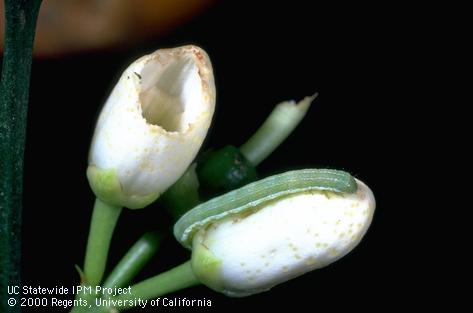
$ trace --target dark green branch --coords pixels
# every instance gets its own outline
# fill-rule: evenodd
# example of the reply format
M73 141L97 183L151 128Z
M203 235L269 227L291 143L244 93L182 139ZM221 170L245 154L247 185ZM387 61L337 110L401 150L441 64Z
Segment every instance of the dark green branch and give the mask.
M19 297L12 295L7 295L7 286L20 285L21 227L21 218L23 159L25 142L26 121L32 53L32 47L34 38L36 21L41 0L5 0L5 39L3 61L0 89L0 300L0 312L20 312L20 306L9 307L6 300L11 297Z

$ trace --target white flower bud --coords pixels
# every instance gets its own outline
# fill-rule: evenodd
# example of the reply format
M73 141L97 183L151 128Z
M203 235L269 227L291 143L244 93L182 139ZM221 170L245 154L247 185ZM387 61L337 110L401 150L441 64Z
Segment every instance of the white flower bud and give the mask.
M313 191L296 194L275 200L262 206L252 213L241 216L230 216L200 229L193 239L192 267L197 277L206 285L229 296L245 296L265 291L276 285L312 270L327 266L345 255L358 244L370 225L375 207L375 200L372 192L365 184L357 179L358 191L352 194L341 194Z
M215 103L215 87L211 63L205 51L195 46L185 46L179 48L158 50L135 61L125 70L100 113L91 145L87 175L93 191L102 201L131 208L142 208L156 199L182 175L195 157L205 137L213 115Z

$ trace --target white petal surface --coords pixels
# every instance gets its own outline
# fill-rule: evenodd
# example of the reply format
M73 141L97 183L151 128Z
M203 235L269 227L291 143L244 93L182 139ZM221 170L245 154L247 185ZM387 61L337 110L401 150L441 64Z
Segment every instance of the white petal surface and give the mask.
M185 46L180 48L159 50L132 63L124 72L104 106L99 117L93 139L89 156L89 164L103 170L114 169L119 178L123 193L130 195L145 195L153 193L162 193L182 175L197 153L205 137L213 115L215 102L215 89L212 68L207 54L200 48L193 46Z
M243 218L228 218L200 231L194 238L194 249L199 245L203 245L217 259L221 260L219 277L223 286L223 292L231 296L243 296L267 290L273 286L309 271L326 266L345 255L358 244L370 225L375 207L375 199L370 189L357 179L358 189L357 193L340 195L318 192L297 194L271 203L265 206L255 213Z

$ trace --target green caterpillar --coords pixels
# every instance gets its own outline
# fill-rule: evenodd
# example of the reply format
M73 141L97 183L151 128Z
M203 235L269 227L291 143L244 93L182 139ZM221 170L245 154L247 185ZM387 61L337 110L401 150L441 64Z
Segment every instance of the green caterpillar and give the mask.
M252 210L266 202L292 194L308 191L325 191L339 193L354 193L357 189L357 184L354 178L348 173L340 170L322 169L304 169L300 170L291 171L265 178L210 200L195 207L180 218L174 226L174 236L182 245L190 249L194 234L202 227L230 215L243 214Z

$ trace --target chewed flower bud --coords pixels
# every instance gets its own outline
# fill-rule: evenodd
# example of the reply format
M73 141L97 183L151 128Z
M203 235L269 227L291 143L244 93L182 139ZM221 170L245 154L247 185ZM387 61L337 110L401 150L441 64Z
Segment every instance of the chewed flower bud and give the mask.
M215 290L230 296L245 296L265 291L276 285L312 270L327 266L345 255L358 244L370 225L375 207L375 199L370 189L362 181L356 180L357 190L353 193L341 193L328 191L310 190L287 195L263 203L248 211L218 219L198 229L193 237L192 246L192 267L197 277L205 284Z
M125 70L100 113L91 145L87 175L91 186L97 197L107 203L134 208L142 208L156 199L182 175L195 157L207 133L213 115L215 103L215 87L211 63L205 51L195 46L186 46L178 48L158 50L135 61Z

